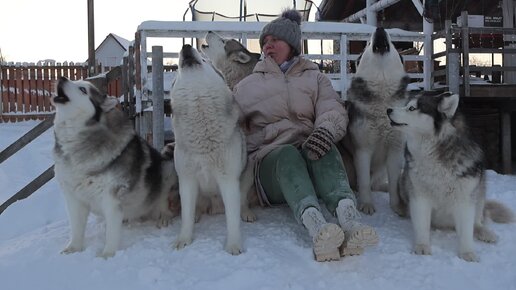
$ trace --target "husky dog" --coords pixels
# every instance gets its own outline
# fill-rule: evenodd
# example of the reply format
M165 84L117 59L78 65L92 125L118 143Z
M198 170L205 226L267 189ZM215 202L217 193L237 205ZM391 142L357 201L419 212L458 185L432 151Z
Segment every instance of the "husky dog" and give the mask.
M201 51L223 75L230 90L241 80L251 74L257 62L258 62L262 54L249 52L241 43L233 39L224 38L214 32L211 31L206 34L205 38L206 44L201 45ZM247 204L241 209L245 210L250 206L256 206L259 202L253 184L254 175L252 165L248 163L241 177L241 187L242 191L247 192ZM223 213L224 209L220 200L220 196L217 195L198 203L201 212L207 212L211 214ZM256 220L256 216L248 211L249 214L242 214L242 220L250 222Z
M405 104L407 96L406 91L409 79L405 72L400 56L393 45L387 32L382 28L376 28L359 59L356 73L348 90L349 126L349 133L354 152L353 157L356 171L359 202L359 209L367 214L373 214L375 209L371 195L371 186L373 182L382 178L385 174L386 168L389 183L390 205L393 210L403 216L404 211L400 203L397 191L397 183L403 163L402 145L403 139L400 132L392 129L385 113L386 107Z
M105 246L100 256L105 257L113 256L117 250L121 236L122 221L145 217L158 218L160 224L166 224L171 214L168 208L168 193L177 182L177 178L172 160L164 157L136 134L129 119L116 107L118 99L100 94L98 89L87 81L71 81L63 77L57 81L57 94L52 97L51 102L57 108L54 121L55 141L54 153L55 165L55 175L65 196L71 230L71 240L62 253L71 253L83 250L85 229L89 212L93 213L104 218L106 225L106 237Z
M212 64L201 57L197 50L188 45L184 45L180 52L178 74L171 92L172 100L172 122L175 135L175 165L179 180L179 191L181 203L181 216L182 220L180 233L175 243L175 248L182 248L192 242L196 203L199 192L203 195L216 194L220 193L224 204L227 227L227 239L225 248L227 252L236 255L242 253L242 247L240 227L241 201L245 199L246 192L240 190L240 177L245 168L247 159L244 135L238 124L240 111L222 75ZM244 208L248 203L242 202Z
M259 61L261 54L249 52L241 43L233 39L227 39L222 37L216 33L211 31L206 34L205 38L206 44L201 45L201 50L213 63L216 68L222 72L231 91L235 85L242 79L251 74L256 64Z
M484 157L480 146L473 141L460 113L456 112L459 102L458 94L443 93L437 96L424 95L410 100L406 106L386 109L392 126L406 134L405 165L400 180L400 194L403 200L408 201L414 233L414 250L417 255L431 255L430 240L430 226L456 229L459 240L459 257L467 261L479 261L473 249L473 237L485 242L492 243L496 242L497 236L483 224L484 215L488 215L496 222L510 222L513 218L511 210L496 202L485 202L485 194L486 188L484 170Z

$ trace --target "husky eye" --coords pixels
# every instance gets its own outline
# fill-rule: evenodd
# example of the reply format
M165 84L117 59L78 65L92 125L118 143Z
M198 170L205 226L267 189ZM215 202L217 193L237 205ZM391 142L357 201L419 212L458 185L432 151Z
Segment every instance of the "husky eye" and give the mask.
M85 87L79 87L79 88L81 91L82 92L85 94L87 94L87 91Z
M413 111L417 109L413 106L410 106L409 109L409 111Z

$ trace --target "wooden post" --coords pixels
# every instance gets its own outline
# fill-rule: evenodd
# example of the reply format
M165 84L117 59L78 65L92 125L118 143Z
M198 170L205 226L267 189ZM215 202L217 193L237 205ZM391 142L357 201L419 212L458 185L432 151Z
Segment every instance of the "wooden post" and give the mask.
M50 167L32 181L27 185L6 201L0 205L0 214L2 214L10 205L19 200L25 199L54 177L55 173L54 172L54 165Z
M447 55L446 60L446 82L448 85L448 90L453 93L460 94L460 64L459 53L457 53L455 49L452 48L453 37L451 29L451 20L445 20L446 44L446 50Z
M152 49L152 120L152 143L154 147L160 151L164 145L164 84L163 61L163 46L153 46Z
M469 63L469 43L468 12L463 10L461 14L462 22L461 38L462 40L462 48L463 76L464 96L469 98L470 94L470 81L469 76L470 72Z
M501 6L506 9L502 9L503 13L503 28L515 28L514 18L516 9L515 2L512 0L503 0L503 5ZM507 67L516 66L516 62L515 60L516 54L512 53L503 53L503 65ZM516 44L514 34L504 34L503 39L505 44L504 47L508 49L516 49ZM516 71L503 71L503 83L510 84L516 84Z
M347 72L347 66L348 58L347 60L348 50L348 40L346 34L342 33L341 35L340 42L340 51L339 51L341 59L340 60L340 94L341 100L347 100L347 83L348 79Z
M94 0L87 0L88 20L88 76L90 77L95 75L96 74L95 65L95 50L94 27Z
M135 64L134 59L135 57L134 52L135 54L134 48L133 46L129 46L128 63L128 86L129 90L128 94L129 98L129 109L130 115L133 119L135 116Z
M140 59L141 52L140 39L141 37L140 32L136 32L135 35L134 50L135 48L134 57L134 61L135 73L134 77L135 81L135 88L136 92L135 97L135 128L138 135L143 137L143 134L141 126L142 104L142 91L141 74L142 69ZM146 71L146 66L145 69Z

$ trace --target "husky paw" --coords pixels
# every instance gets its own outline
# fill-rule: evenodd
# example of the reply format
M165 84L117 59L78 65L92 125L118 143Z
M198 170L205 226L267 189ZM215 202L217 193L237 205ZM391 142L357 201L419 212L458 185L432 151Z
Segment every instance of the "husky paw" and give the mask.
M399 216L402 217L406 217L407 215L407 207L404 205L400 203L396 204L392 204L390 205L391 209Z
M423 244L418 244L414 246L414 254L419 255L431 255L431 249L429 245Z
M182 249L188 245L192 243L192 239L191 238L189 239L178 238L172 245L175 249L179 250Z
M159 229L164 227L168 227L169 223L170 223L171 217L168 215L159 215L161 216L157 219L156 224L157 228L159 228Z
M61 251L61 254L69 254L78 252L82 252L84 249L84 247L78 246L76 246L68 245L66 248Z
M468 262L479 262L479 258L477 256L474 252L466 252L464 253L459 253L459 258L460 258Z
M484 227L480 227L482 228L475 228L474 234L475 238L481 241L488 243L496 243L498 239L497 235L495 233L488 229Z
M111 257L115 256L116 252L112 251L108 251L104 250L103 252L97 255L97 257L105 259L111 258Z
M249 209L246 209L241 211L241 219L245 222L253 222L257 220L257 217L253 211Z
M243 251L241 245L237 243L233 244L230 244L228 243L225 248L225 249L229 254L234 255L238 255L242 253Z
M374 214L376 210L375 209L374 205L371 203L363 203L359 205L359 210L368 215L370 215Z

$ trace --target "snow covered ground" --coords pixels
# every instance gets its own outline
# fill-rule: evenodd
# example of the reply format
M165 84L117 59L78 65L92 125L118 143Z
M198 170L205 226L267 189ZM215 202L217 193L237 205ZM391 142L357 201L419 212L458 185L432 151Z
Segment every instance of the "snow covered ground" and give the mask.
M409 220L400 218L388 208L388 193L377 192L374 196L378 211L374 216L363 216L363 221L375 226L380 236L380 245L367 249L362 256L348 257L336 262L319 263L314 261L311 248L311 242L305 229L295 221L287 207L255 209L258 219L255 223L242 223L245 253L233 257L223 250L225 235L225 220L223 215L204 216L196 226L194 243L180 251L172 249L171 243L179 232L180 221L177 217L169 228L158 229L151 223L132 224L124 227L122 244L116 256L107 260L95 257L104 245L103 224L91 216L86 231L86 251L68 255L60 254L68 239L69 229L65 207L58 184L52 180L29 198L15 203L0 216L0 290L63 289L332 289L469 289L516 289L516 224L501 225L489 222L490 227L500 236L496 245L474 242L481 263L467 263L457 257L457 238L455 232L439 231L431 232L433 256L418 256L411 254L411 225ZM27 147L0 165L0 204L52 164L53 135L50 130ZM488 198L503 202L516 212L516 177L487 171ZM35 125L35 121L10 124L0 123L0 151Z

